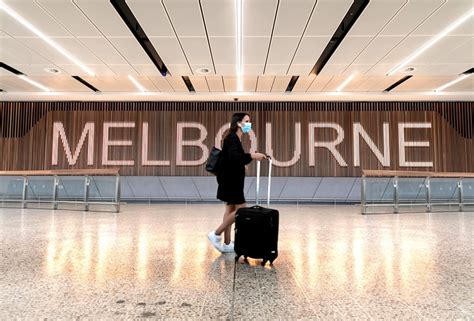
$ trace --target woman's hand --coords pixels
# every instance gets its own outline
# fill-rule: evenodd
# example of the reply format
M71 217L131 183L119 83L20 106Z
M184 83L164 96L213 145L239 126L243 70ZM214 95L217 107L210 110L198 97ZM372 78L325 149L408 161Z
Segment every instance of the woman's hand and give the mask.
M261 161L267 159L267 156L265 154L259 153L252 153L251 156L251 158L256 160Z

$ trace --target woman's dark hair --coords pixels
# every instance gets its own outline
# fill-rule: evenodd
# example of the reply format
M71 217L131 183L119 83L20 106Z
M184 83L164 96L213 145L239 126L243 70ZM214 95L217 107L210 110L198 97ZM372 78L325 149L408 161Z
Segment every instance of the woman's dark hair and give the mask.
M234 113L232 117L230 128L225 131L224 136L224 140L231 132L236 133L238 129L238 127L237 123L242 121L245 116L249 116L247 115L249 114L240 112L238 113Z

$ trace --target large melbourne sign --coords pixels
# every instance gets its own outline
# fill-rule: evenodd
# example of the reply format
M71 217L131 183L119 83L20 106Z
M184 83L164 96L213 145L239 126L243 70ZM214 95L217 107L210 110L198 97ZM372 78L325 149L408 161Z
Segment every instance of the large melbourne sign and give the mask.
M150 145L163 145L171 148L171 142L167 143L162 141L157 133L149 133L149 121L135 122L105 122L96 125L103 129L97 132L95 122L86 122L83 127L78 141L70 141L66 132L63 121L53 121L51 149L51 166L58 166L60 156L61 152L66 158L62 165L75 166L78 162L80 155L87 159L87 166L133 166L137 164L141 166L171 166L172 162L177 166L202 166L209 155L209 141L214 142L215 146L221 146L223 134L230 124L223 125L215 135L210 135L204 124L199 122L177 122L170 128L176 132L167 134L176 137L173 159L150 159L149 153ZM382 142L380 147L374 141L378 137L371 136L359 121L352 124L352 141L346 144L352 145L353 155L353 163L349 164L344 158L338 148L347 136L344 129L340 124L332 122L308 122L306 130L308 145L302 146L302 135L301 122L294 123L294 132L289 133L294 137L293 150L287 150L290 154L287 160L280 160L275 157L275 149L280 148L279 137L274 141L272 122L266 122L263 151L272 157L275 167L292 167L302 160L302 149L307 151L308 166L316 167L316 152L327 152L340 167L359 167L361 162L361 140L366 144L370 152L376 157L379 164L383 167L391 167L390 127L388 122L382 122ZM428 153L425 161L407 160L407 148L423 147L429 148L432 135L431 131L425 131L426 135L423 141L407 140L405 135L406 129L432 129L432 122L397 122L396 145L391 148L398 148L398 159L392 161L402 167L433 167L433 162ZM134 144L139 151L137 159L125 159L121 157L113 156L114 149L121 147L133 149ZM250 143L250 152L256 152L259 144L255 131L251 131L249 135ZM115 136L125 136L125 131L131 131L137 140L118 138L111 140L111 131L115 131ZM335 138L327 141L320 133L331 129L335 134ZM101 156L97 161L93 155L97 143ZM186 157L185 150L193 148L198 150ZM191 133L196 137L185 139L185 132ZM137 133L136 127L142 132Z
M474 140L455 128L450 120L437 111L409 110L368 110L353 108L325 108L278 108L258 109L236 104L232 110L225 108L192 108L192 103L188 103L190 108L183 108L182 104L174 108L148 108L139 105L134 108L97 108L90 110L78 108L50 108L20 137L4 137L0 139L0 145L4 154L2 169L45 169L121 167L122 175L207 175L204 166L211 146L221 146L223 134L234 111L248 111L254 130L243 138L244 148L251 152L264 152L272 156L276 175L295 176L359 176L362 169L395 169L441 171L474 171L473 162L467 158L474 150Z

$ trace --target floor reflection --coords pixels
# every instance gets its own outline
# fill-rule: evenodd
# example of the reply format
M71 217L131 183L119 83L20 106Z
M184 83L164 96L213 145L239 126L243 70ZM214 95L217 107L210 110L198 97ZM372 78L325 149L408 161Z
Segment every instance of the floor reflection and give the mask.
M263 308L270 307L266 315L273 319L292 319L318 317L324 319L382 318L391 319L416 319L420 316L454 319L472 315L472 277L469 273L472 263L472 213L459 214L455 213L391 215L362 217L355 207L326 208L307 206L281 206L280 214L279 256L274 266L262 268L259 260L250 260L249 264L238 263L235 276L237 280L234 287L234 255L221 255L209 245L206 235L221 219L222 206L204 205L200 206L160 205L147 207L126 205L120 214L33 210L0 210L0 319L24 318L35 316L70 319L88 311L89 315L108 319L141 317L146 311L161 316L201 319L209 315L219 318L229 318L231 299L236 298L237 318L258 318Z
M89 280L100 284L121 277L133 278L140 282L147 282L157 277L164 278L174 286L186 286L190 283L198 287L204 287L207 280L206 260L213 255L219 255L208 244L207 239L186 229L170 229L168 233L160 234L154 232L152 227L145 222L139 224L136 231L122 229L118 235L117 218L95 226L80 224L75 220L63 221L58 225L56 214L52 214L49 221L48 242L45 258L47 275L53 276L64 273L71 273L82 282ZM357 228L334 234L310 229L305 233L293 233L289 236L284 234L280 244L280 260L294 267L294 274L297 280L312 287L321 287L325 282L340 287L349 286L361 292L371 282L382 281L387 290L394 289L408 290L414 275L420 280L431 280L430 274L434 272L436 238L432 234L428 236L410 231L383 229L374 234L361 228ZM159 270L166 263L167 269Z
M140 229L138 245L137 271L138 278L142 281L147 280L148 270L149 251L150 243L150 238L147 230L143 225Z
M341 288L349 288L358 293L362 293L375 286L383 287L388 291L404 291L411 294L414 278L423 288L435 287L433 280L438 272L435 267L436 261L435 255L437 244L437 236L409 231L393 231L388 228L375 232L358 228L348 230L344 233L334 234L317 231L306 234L292 234L291 238L285 238L289 251L286 257L287 263L294 267L295 277L300 284L305 284L314 289L323 287L327 284Z
M50 219L48 234L48 243L45 255L45 263L46 271L49 276L56 276L60 274L71 274L81 282L89 281L100 284L122 277L131 278L139 282L148 282L156 278L168 281L171 285L187 287L190 283L198 287L204 287L208 277L205 263L209 258L209 251L213 252L212 257L219 256L209 246L207 238L191 233L185 229L171 229L165 234L154 233L153 228L145 222L138 225L136 232L128 230L117 232L117 220L106 223L101 223L96 226L84 225L79 225L76 220L64 221L59 227L54 213ZM165 264L167 269L160 270Z

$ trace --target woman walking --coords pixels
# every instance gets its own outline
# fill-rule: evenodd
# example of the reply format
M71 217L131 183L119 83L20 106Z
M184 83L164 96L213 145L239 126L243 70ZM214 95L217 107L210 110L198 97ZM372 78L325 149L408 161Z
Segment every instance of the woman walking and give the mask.
M218 228L208 233L208 237L213 246L222 253L234 252L234 246L231 240L231 227L235 220L235 214L238 209L246 206L246 202L244 195L245 166L253 160L263 160L267 158L265 154L259 153L245 153L241 143L242 134L248 134L252 128L249 115L245 113L235 113L232 117L230 128L224 133L224 141L220 161L220 168L217 177L218 187L217 194L217 198L226 203L223 220ZM221 234L224 233L224 244L221 243Z

